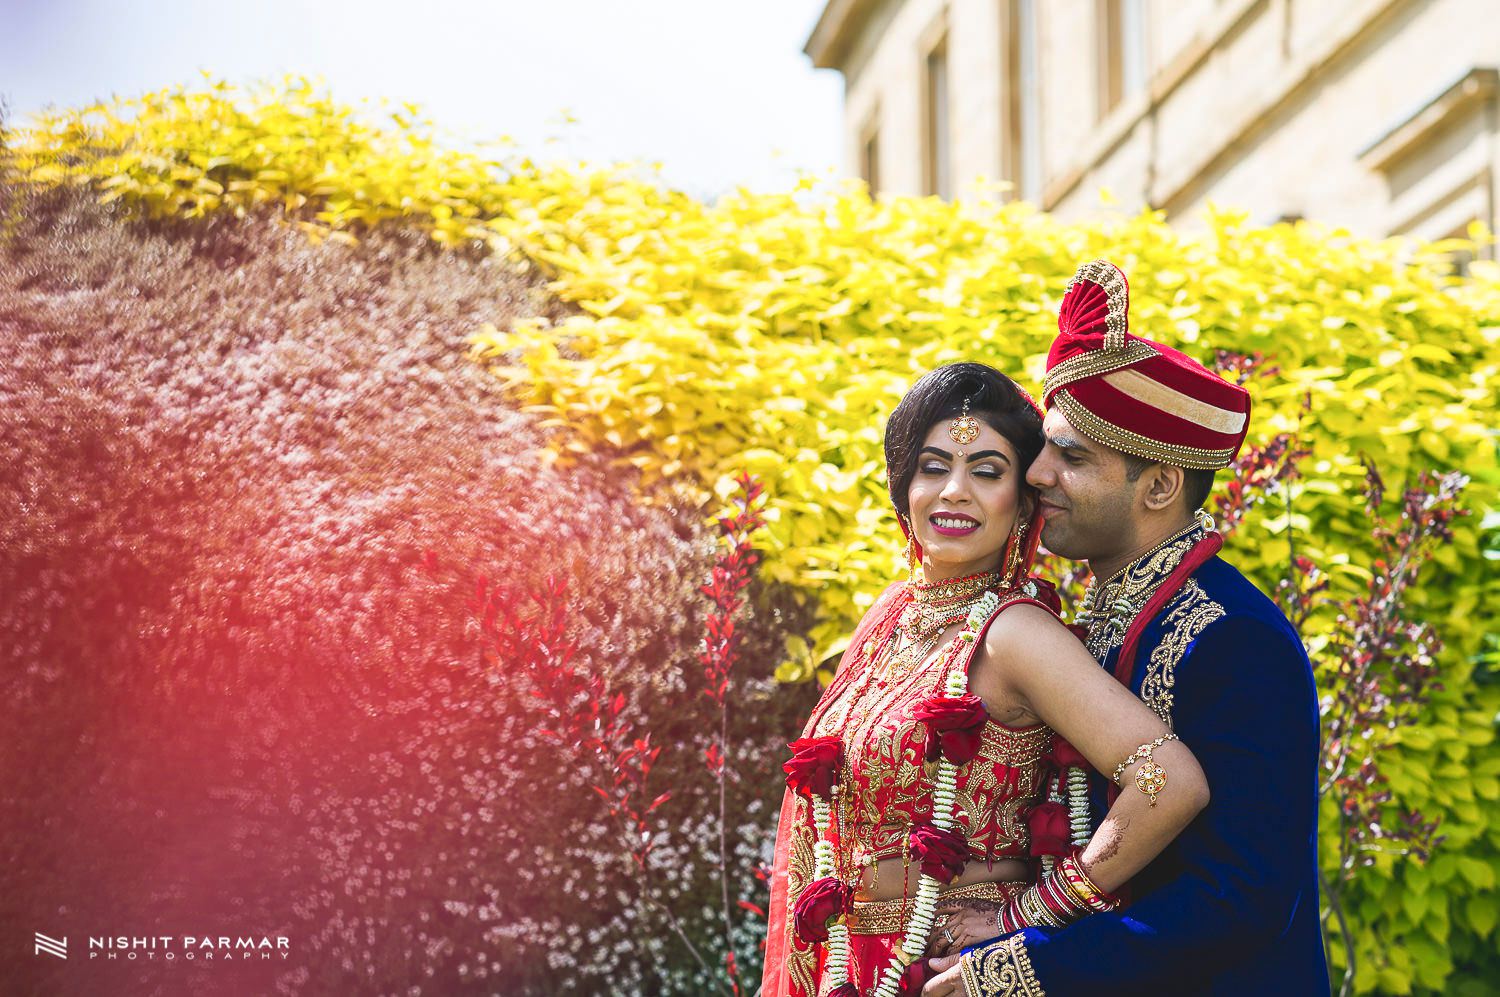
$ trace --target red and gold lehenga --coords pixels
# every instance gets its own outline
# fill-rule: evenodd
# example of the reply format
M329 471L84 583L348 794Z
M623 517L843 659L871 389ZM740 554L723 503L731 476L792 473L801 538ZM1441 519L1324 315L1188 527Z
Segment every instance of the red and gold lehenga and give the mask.
M943 687L952 669L967 669L991 622L1009 607L1027 602L1058 613L1057 597L1049 585L1021 575L1021 583L999 593L1000 600L974 641L954 657L940 653L904 674L885 667L887 645L894 640L902 611L916 599L910 583L892 584L860 621L836 673L805 726L804 737L837 737L842 741L844 766L834 810L836 868L841 881L855 883L863 866L890 857L907 857L908 831L930 813L931 795L923 774L927 727L911 715L919 703ZM1055 805L1040 800L1051 783L1053 733L1048 727L1010 728L991 719L982 725L979 755L959 768L956 815L973 864L1063 851L1067 834L1057 841ZM827 947L803 942L794 927L793 907L813 875L816 832L808 799L788 791L782 805L772 880L762 997L824 997L833 986L823 973ZM855 901L849 913L849 980L862 994L871 992L905 933L911 897L894 901ZM976 883L942 892L941 900L976 899L1002 903L1025 884ZM1054 828L1033 836L1032 826Z

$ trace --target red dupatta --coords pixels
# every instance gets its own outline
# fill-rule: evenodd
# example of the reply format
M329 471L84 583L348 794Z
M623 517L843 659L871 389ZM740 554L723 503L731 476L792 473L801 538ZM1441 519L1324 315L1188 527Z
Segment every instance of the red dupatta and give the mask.
M808 801L786 789L780 813L773 866L761 997L817 997L807 987L816 981L816 950L801 943L794 931L790 915L792 900L811 876L813 835ZM905 582L890 584L860 621L842 656L835 676L820 698L803 731L812 731L830 704L857 670L853 665L863 657L862 646L888 614L893 602L904 597Z

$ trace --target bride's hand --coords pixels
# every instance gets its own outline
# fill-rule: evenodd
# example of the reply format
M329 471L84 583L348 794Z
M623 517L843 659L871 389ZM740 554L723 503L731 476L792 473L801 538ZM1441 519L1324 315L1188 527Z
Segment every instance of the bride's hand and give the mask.
M928 955L940 955L959 954L967 947L995 938L1001 934L998 924L999 905L986 903L939 905L936 911L937 917L928 940Z

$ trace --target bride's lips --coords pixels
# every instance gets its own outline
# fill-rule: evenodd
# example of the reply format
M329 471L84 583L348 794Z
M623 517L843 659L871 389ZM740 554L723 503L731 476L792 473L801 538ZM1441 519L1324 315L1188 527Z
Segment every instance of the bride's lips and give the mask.
M950 537L960 537L968 535L976 531L980 526L979 522L972 517L961 514L940 514L929 517L929 524L935 533L941 536ZM961 528L939 525L937 521L939 518L951 521L960 521L968 524Z

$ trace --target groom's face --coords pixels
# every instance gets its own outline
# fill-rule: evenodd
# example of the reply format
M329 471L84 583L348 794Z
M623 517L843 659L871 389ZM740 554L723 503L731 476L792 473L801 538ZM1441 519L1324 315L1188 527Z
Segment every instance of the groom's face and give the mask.
M1043 450L1028 470L1027 480L1038 492L1045 521L1041 536L1043 545L1054 554L1077 560L1106 560L1135 549L1138 530L1135 522L1137 482L1129 481L1123 453L1089 439L1077 431L1060 411L1053 409L1045 418L1043 429L1046 440Z

